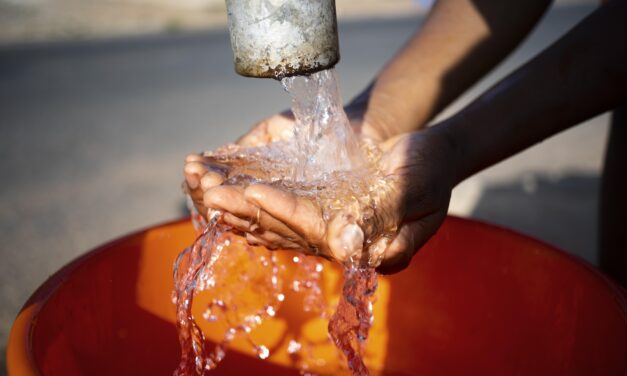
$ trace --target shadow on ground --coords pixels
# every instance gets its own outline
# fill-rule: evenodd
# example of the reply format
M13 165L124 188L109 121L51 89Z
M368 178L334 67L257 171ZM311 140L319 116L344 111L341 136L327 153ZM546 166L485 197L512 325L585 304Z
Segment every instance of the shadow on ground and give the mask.
M582 258L594 264L598 264L597 255L597 224L598 196L600 179L598 175L582 173L571 173L560 176L533 173L524 175L516 181L499 184L487 185L483 190L479 199L470 216L482 220L502 225L543 240Z

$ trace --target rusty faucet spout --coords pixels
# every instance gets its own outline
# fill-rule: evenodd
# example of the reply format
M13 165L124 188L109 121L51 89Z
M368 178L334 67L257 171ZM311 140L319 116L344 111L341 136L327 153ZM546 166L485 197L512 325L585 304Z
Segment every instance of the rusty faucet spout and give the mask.
M339 60L339 48L335 4L335 0L226 0L231 41L236 72L244 76L281 79L288 76L305 75L333 67Z

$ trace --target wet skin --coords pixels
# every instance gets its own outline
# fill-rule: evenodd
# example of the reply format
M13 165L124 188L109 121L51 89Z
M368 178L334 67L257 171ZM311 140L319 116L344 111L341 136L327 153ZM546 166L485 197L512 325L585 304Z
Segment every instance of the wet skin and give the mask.
M543 1L516 1L519 7L529 7L515 17L518 22L511 24L511 3L474 0L441 0L423 27L383 71L372 85L349 106L348 115L357 120L353 125L361 136L377 140L384 151L382 163L393 188L378 197L377 214L384 223L401 225L391 242L381 246L384 257L380 272L393 272L404 269L416 250L437 230L445 216L452 187L466 178L582 121L614 108L627 100L627 29L624 20L627 15L627 1L614 0L597 10L549 48L497 84L453 117L422 131L401 133L421 128L428 120L510 51L540 16L549 2ZM211 165L200 155L190 155L185 166L186 186L201 214L209 207L226 211L224 220L247 235L249 241L275 248L315 249L325 256L343 260L361 239L340 214L324 223L318 207L312 202L264 185L253 185L246 188L221 186L225 172ZM275 116L257 126L239 141L245 146L260 146L288 135L289 119ZM455 37L441 43L453 31Z

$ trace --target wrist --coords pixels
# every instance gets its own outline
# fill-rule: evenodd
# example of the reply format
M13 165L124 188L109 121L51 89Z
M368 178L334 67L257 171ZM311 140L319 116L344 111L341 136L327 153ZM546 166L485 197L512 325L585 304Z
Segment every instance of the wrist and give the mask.
M345 112L354 131L359 135L373 140L378 143L383 142L390 138L392 136L386 130L385 123L379 120L378 116L373 116L373 111L369 110L368 96L363 93L344 108Z
M430 134L434 138L438 139L437 143L444 151L446 167L449 171L451 178L450 184L452 189L464 180L470 175L467 169L468 158L464 149L464 144L459 138L454 129L448 121L437 124L423 131Z
M370 136L375 133L377 141L384 141L401 134L423 129L433 115L433 104L427 98L434 98L439 88L430 83L421 81L418 85L414 84L408 85L407 80L399 78L393 80L379 77L345 106L346 113L353 124L358 124L359 131L363 127L366 134Z
M379 142L383 142L401 134L411 132L417 128L409 125L399 114L404 113L399 108L381 98L381 93L377 94L376 97L371 96L371 92L368 91L361 94L345 107L345 111L351 123L358 133Z

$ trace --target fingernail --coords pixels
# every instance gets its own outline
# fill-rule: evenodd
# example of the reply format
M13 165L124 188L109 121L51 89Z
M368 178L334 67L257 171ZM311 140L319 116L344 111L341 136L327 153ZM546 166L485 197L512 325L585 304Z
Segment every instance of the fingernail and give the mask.
M347 252L347 256L360 256L363 248L364 234L361 228L356 224L349 224L344 227L341 233L341 241L344 248Z
M357 224L351 223L346 225L340 230L339 235L336 241L332 241L329 245L333 253L334 257L341 261L345 261L350 258L359 259L363 250L364 234L361 228Z

